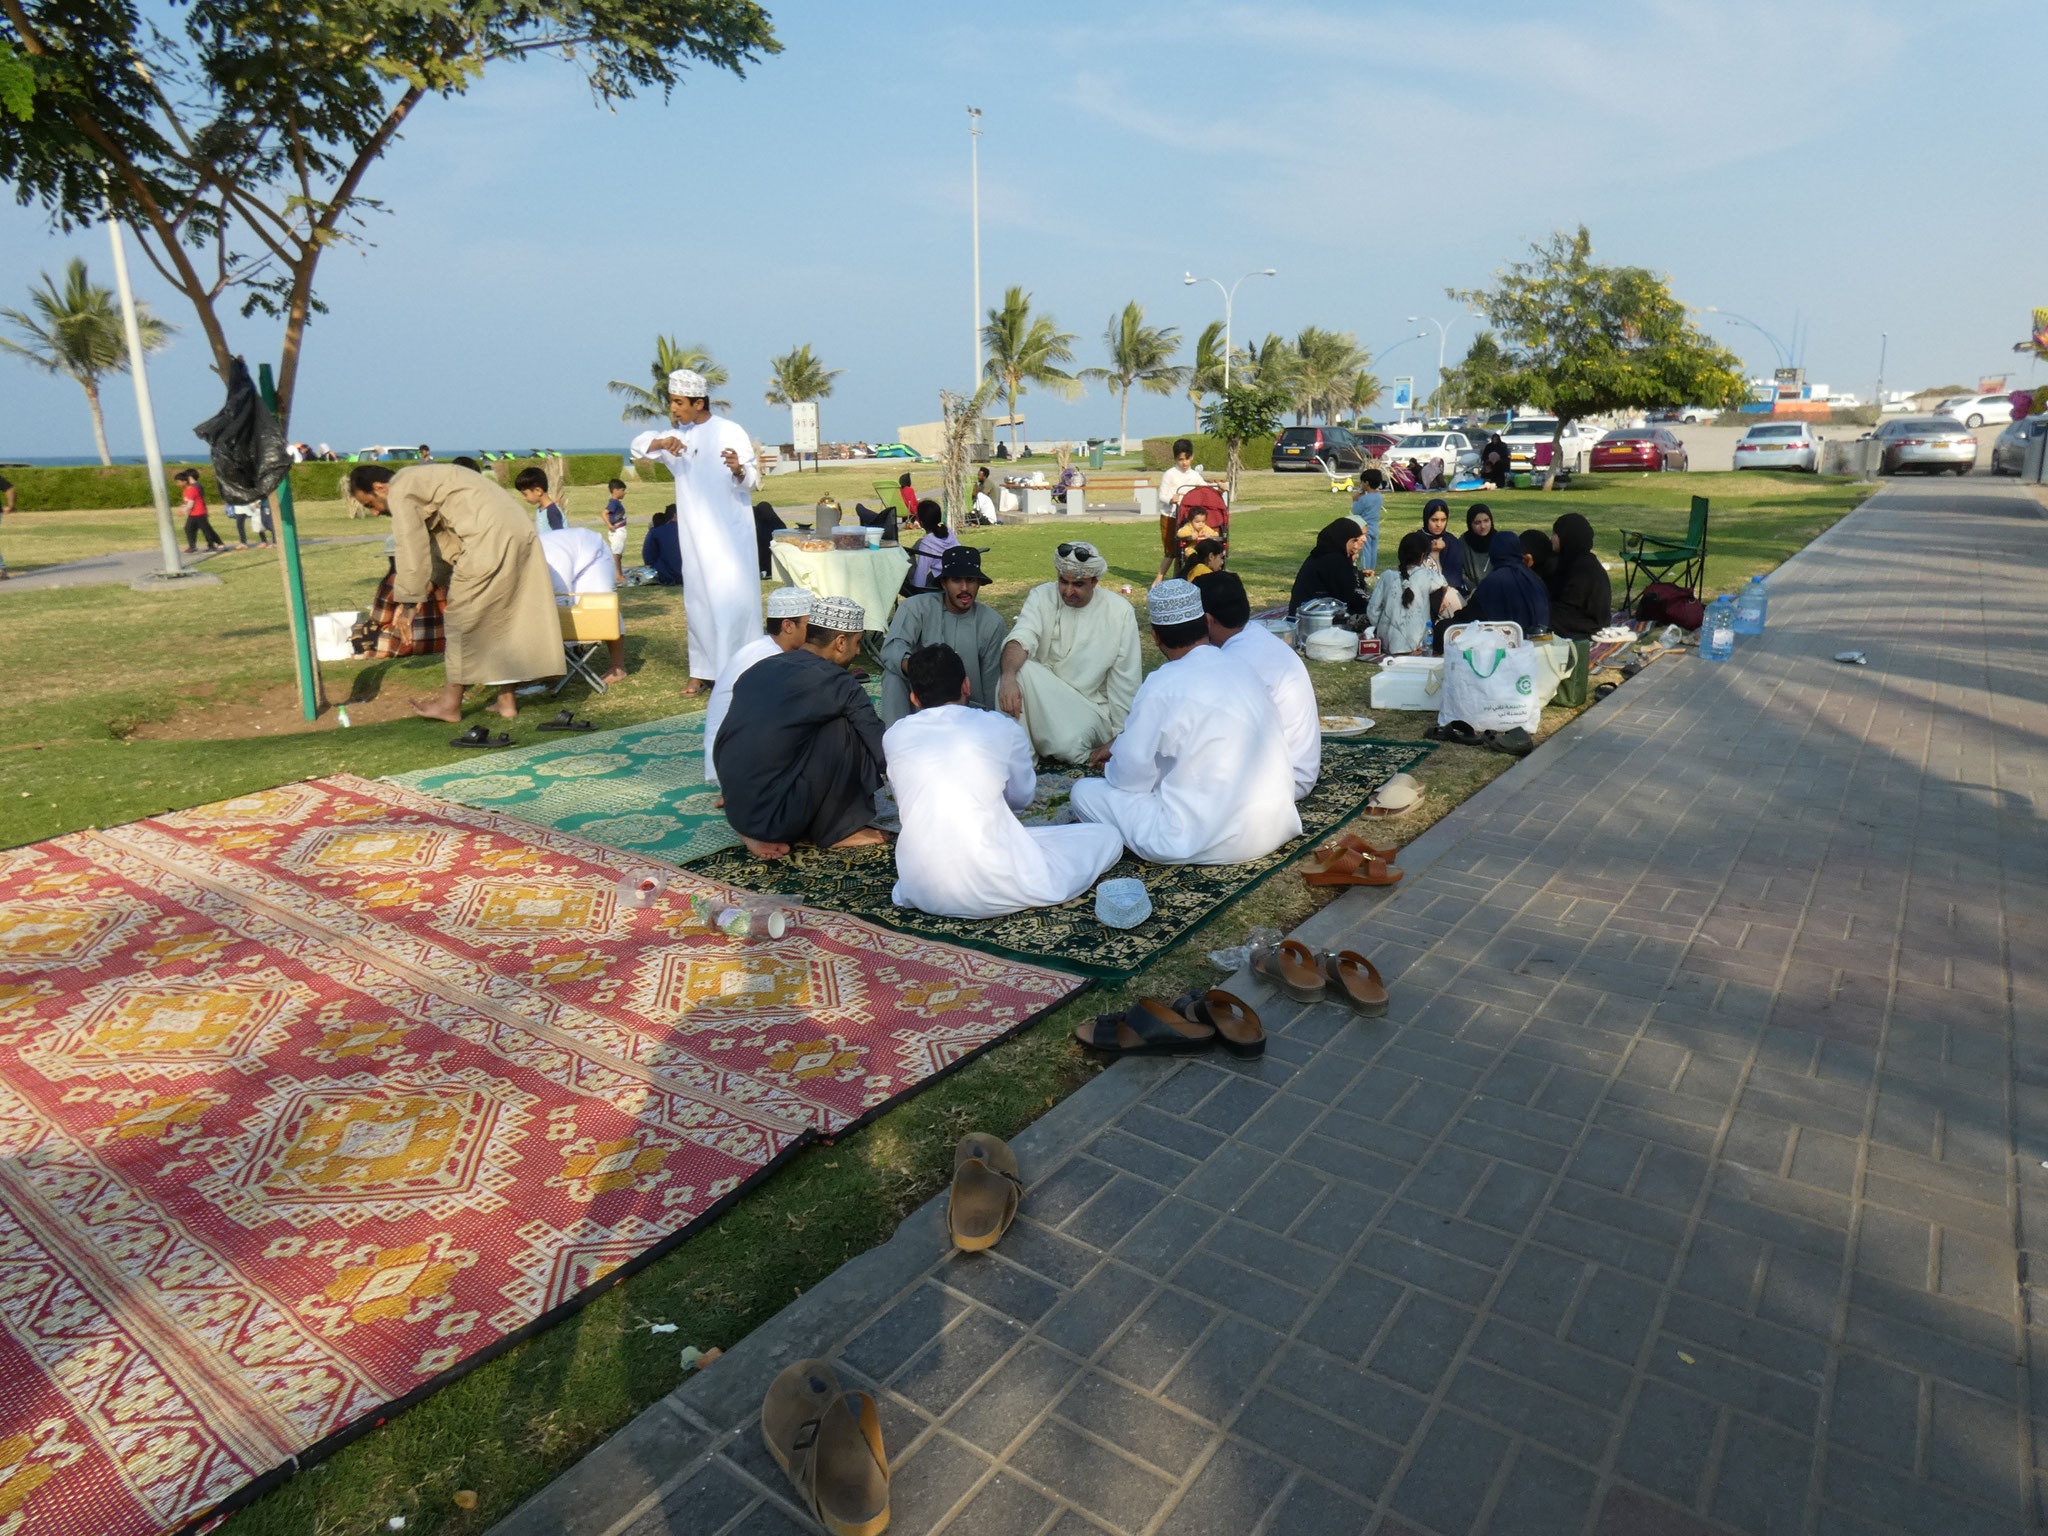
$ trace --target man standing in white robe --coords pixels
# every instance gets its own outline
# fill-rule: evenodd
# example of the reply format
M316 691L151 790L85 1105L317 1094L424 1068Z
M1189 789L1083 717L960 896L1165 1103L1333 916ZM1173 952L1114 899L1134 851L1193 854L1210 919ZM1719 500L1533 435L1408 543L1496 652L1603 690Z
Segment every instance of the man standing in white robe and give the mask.
M719 783L713 748L729 708L737 679L758 662L794 650L805 642L813 596L801 587L784 587L768 595L765 605L765 631L737 651L726 663L714 683L706 711L704 727L704 781L712 786Z
M1263 857L1302 832L1293 794L1294 777L1278 718L1264 687L1249 668L1210 645L1200 592L1191 584L1175 577L1152 588L1147 601L1154 639L1167 660L1142 683L1120 736L1094 758L1107 763L1105 778L1078 780L1070 800L1078 818L1114 827L1132 852L1154 863L1230 864Z
M1113 827L1084 823L1027 829L1013 812L1030 804L1037 783L1029 743L1021 726L1001 713L968 707L969 683L966 668L952 647L937 643L910 653L906 674L915 711L890 725L883 739L888 772L902 817L895 851L897 874L893 903L943 916L978 919L1064 903L1084 893L1122 854L1124 846Z
M681 692L691 698L709 688L731 656L762 631L763 617L757 546L750 494L759 484L759 467L750 438L737 424L710 414L708 381L694 370L677 370L668 376L672 429L643 432L632 441L631 459L664 465L674 474L687 636L689 682Z
M1240 577L1232 572L1215 572L1194 581L1202 596L1210 642L1227 656L1242 662L1259 678L1276 710L1292 768L1295 798L1299 800L1314 788L1320 773L1321 718L1314 688L1304 663L1293 648L1250 620L1249 600Z
M1107 561L1087 542L1060 544L1055 555L1056 579L1030 591L1002 650L996 707L1024 724L1035 753L1046 762L1080 765L1121 730L1142 677L1142 654L1135 615L1130 602L1119 594L1099 589Z

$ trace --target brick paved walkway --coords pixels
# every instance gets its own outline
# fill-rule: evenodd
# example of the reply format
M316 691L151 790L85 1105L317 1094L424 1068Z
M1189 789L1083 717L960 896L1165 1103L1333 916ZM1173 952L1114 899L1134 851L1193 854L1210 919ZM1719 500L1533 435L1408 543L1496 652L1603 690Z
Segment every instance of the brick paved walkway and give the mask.
M805 1528L757 1434L761 1387L787 1360L818 1351L879 1392L894 1471L894 1533L1058 1533L1705 1536L1716 1532L1982 1535L2026 1529L2035 1505L2031 1407L2048 1407L2048 1319L2022 1281L2048 1211L2048 839L2040 822L2048 736L2048 529L2034 503L1989 486L1895 488L1800 557L1774 585L1771 633L1719 669L1689 658L1657 666L1414 845L1401 888L1334 904L1309 929L1373 953L1395 987L1392 1017L1370 1025L1252 992L1277 1036L1264 1063L1126 1064L1063 1104L1023 1138L1028 1213L992 1256L948 1257L934 1206L672 1396L498 1529L502 1535L773 1533ZM1867 670L1828 659L1846 646L1869 652Z

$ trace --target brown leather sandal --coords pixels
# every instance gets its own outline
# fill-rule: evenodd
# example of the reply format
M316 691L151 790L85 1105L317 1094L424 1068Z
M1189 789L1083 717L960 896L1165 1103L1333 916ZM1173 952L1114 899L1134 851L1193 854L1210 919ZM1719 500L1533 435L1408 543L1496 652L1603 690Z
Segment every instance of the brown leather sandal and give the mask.
M1363 1017L1383 1017L1388 1011L1388 992L1382 977L1370 960L1354 951L1325 951L1320 957L1322 971L1330 980L1330 995Z
M1384 847L1373 845L1357 835L1347 833L1338 837L1330 847L1332 851L1341 850L1355 852L1369 859L1376 859L1391 864L1397 859L1400 850L1399 845Z
M1265 1054L1266 1039L1261 1020L1252 1008L1227 990L1210 988L1207 992L1191 992L1176 1000L1175 1008L1185 1016L1215 1027L1221 1047L1233 1055L1250 1058Z
M1373 858L1353 850L1347 850L1340 855L1303 865L1301 872L1306 884L1313 886L1386 886L1398 883L1405 873L1377 858Z
M1085 1048L1116 1056L1169 1055L1194 1053L1213 1047L1219 1035L1214 1025L1194 1022L1155 998L1142 998L1122 1012L1102 1014L1075 1027L1075 1040Z
M1298 1002L1311 1003L1323 1000L1326 988L1326 980L1313 952L1298 940L1287 939L1275 944L1255 944L1251 949L1250 964L1254 974L1276 986L1283 994Z
M956 1147L954 1174L945 1217L953 1246L964 1251L979 1251L995 1245L1017 1214L1022 1187L1015 1155L1003 1140L983 1133L970 1133Z
M843 1392L830 1364L820 1358L798 1361L782 1372L769 1387L762 1406L762 1438L806 1506L830 1536L880 1536L889 1523L889 1476L876 1403L866 1392Z

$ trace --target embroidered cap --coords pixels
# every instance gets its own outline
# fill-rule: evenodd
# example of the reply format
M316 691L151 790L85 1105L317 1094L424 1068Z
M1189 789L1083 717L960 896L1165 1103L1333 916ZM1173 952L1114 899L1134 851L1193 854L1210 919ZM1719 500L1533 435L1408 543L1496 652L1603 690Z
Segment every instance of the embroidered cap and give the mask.
M814 601L811 593L800 587L785 587L770 593L765 600L765 618L772 619L810 617Z
M865 628L865 611L862 605L852 599L840 596L813 597L809 611L811 627L841 633L861 633Z
M1148 597L1148 611L1151 623L1157 628L1203 619L1204 611L1201 593L1193 584L1185 580L1174 578L1160 583L1152 588Z
M695 398L709 398L710 386L704 375L694 370L681 369L669 372L667 384L670 397Z

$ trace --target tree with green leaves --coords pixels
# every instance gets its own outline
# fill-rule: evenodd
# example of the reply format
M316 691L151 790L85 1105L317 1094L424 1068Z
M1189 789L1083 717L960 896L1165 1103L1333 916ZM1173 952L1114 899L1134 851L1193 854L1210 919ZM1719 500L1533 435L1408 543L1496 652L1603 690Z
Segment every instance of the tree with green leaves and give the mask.
M1335 418L1350 402L1353 380L1370 361L1369 355L1360 348L1353 333L1329 331L1310 325L1299 332L1291 347L1297 363L1291 384L1293 405L1299 422L1318 416L1326 425L1334 422Z
M1664 278L1642 267L1597 265L1587 229L1581 225L1574 235L1561 232L1532 245L1530 260L1508 265L1491 288L1446 293L1484 313L1501 334L1503 368L1493 387L1557 416L1551 464L1560 465L1562 433L1570 423L1596 414L1686 404L1736 404L1745 394L1741 361L1694 326Z
M1232 361L1234 384L1254 385L1282 395L1290 409L1302 362L1287 338L1269 333L1263 340L1239 351Z
M1275 435L1292 398L1288 389L1257 382L1239 383L1234 376L1232 386L1203 412L1202 429L1225 439L1227 447L1227 497L1234 505L1241 467L1241 447L1246 440Z
M1187 375L1187 394L1194 411L1195 430L1200 431L1200 419L1206 396L1222 391L1225 385L1224 321L1216 320L1206 325L1196 343L1195 357Z
M163 9L132 0L0 0L0 45L27 60L36 85L27 119L0 112L0 175L23 203L40 205L60 229L115 219L130 225L157 272L192 308L222 376L239 350L230 340L228 306L283 322L276 386L280 418L289 416L307 323L322 307L314 283L319 258L328 249L359 240L364 216L380 206L366 192L368 175L423 100L461 97L498 65L541 54L572 61L601 105L677 86L693 62L735 72L780 48L768 15L755 0L325 0L313 7L264 0L205 0Z
M1512 410L1523 403L1514 393L1519 384L1510 379L1510 365L1496 335L1492 330L1483 330L1474 337L1461 361L1445 370L1437 395L1453 408L1465 411L1501 409Z
M987 354L984 371L1006 401L1013 447L1018 440L1017 401L1029 385L1041 385L1066 398L1076 397L1084 388L1078 378L1056 365L1072 361L1073 334L1061 332L1051 315L1032 316L1030 295L1017 285L1007 288L1002 306L990 310L982 334Z
M0 349L49 373L69 377L83 389L89 406L100 464L111 465L100 396L100 380L126 370L130 364L123 322L112 290L92 283L84 259L73 257L67 264L61 290L45 271L40 285L29 290L34 316L15 309L0 309L0 316L21 339L0 338ZM137 315L142 348L146 355L167 345L176 328L138 302Z
M35 73L32 65L5 38L0 38L0 111L10 114L23 123L29 121L32 115L35 90Z
M1347 403L1354 428L1365 412L1377 404L1383 393L1383 386L1378 377L1362 368L1353 375Z
M650 367L651 388L616 380L608 382L607 391L628 402L620 420L634 424L662 424L671 421L667 380L672 372L685 369L701 373L714 391L729 383L729 373L702 344L680 346L671 336L657 335L655 356ZM730 409L729 399L712 398L709 403L714 410Z
M1109 320L1104 336L1110 366L1085 368L1078 376L1084 380L1103 383L1119 392L1119 449L1127 452L1127 409L1129 392L1134 385L1152 394L1169 395L1180 387L1189 370L1171 363L1180 343L1177 328L1145 326L1143 307L1133 300Z
M785 354L770 358L771 380L765 395L766 404L778 406L826 399L833 393L833 381L845 370L827 370L813 353L809 344L800 344Z

